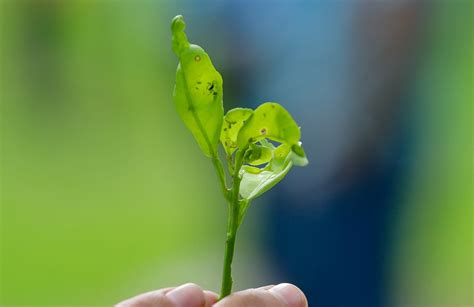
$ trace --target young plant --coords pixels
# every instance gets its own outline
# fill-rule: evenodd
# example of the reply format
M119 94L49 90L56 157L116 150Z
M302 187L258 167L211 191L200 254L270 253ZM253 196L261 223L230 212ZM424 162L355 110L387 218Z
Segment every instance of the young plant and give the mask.
M217 174L224 197L228 203L228 220L222 283L220 298L230 295L232 288L232 279L231 268L237 231L243 220L251 201L266 192L284 178L293 165L304 167L308 162L300 141L300 129L289 113L279 104L272 102L263 103L254 110L247 108L230 109L224 116L223 101L223 79L212 63L208 54L198 45L190 44L184 31L186 26L181 14L172 20L172 48L179 60L176 75L176 82L173 95L176 108L183 122L193 135L204 154L211 159ZM220 156L224 156L230 181L229 185L222 161ZM222 146L221 154L219 154L218 146Z

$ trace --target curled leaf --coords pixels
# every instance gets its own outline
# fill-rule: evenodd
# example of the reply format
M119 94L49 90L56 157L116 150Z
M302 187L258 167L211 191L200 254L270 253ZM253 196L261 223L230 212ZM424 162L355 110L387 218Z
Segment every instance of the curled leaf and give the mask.
M242 198L247 201L250 201L261 195L270 189L283 179L289 171L293 165L300 166L305 166L308 162L300 143L296 144L297 147L291 146L287 144L282 144L276 148L270 142L261 142L270 150L269 148L273 148L273 156L267 166L261 169L251 166L244 166L241 171L242 179L240 185L240 193ZM298 154L292 149L297 148Z
M253 114L241 129L237 141L239 148L244 148L249 143L254 143L265 138L282 143L295 144L300 140L300 130L296 123L287 110L277 103L267 102L259 106L253 113Z
M242 168L243 171L249 173L254 174L258 174L262 172L263 170L263 168L259 168L254 166L247 165L243 165Z
M272 150L266 147L258 145L252 144L251 144L249 149L246 152L244 158L244 163L246 163L257 166L260 165L264 164L268 162L272 159L273 155Z
M220 137L221 142L224 147L227 154L230 155L237 149L237 138L240 131L242 127L248 118L252 115L253 111L252 109L242 108L235 108L228 111L225 116Z
M276 168L264 169L258 173L254 173L246 171L246 169L243 169L242 178L240 185L240 194L243 199L249 201L261 195L270 189L283 179L292 167L292 162L288 160L280 166Z
M308 164L308 160L304 151L303 147L301 146L301 142L300 142L297 144L292 145L291 149L292 153L291 158L293 162L294 165L299 166L305 166Z
M221 75L214 67L208 54L199 46L190 44L185 33L185 24L182 16L176 16L172 22L172 43L173 51L179 59L179 63L176 74L176 82L173 96L176 107L179 114L186 126L191 132L205 155L210 157L217 156L217 148L221 131L223 116L223 81Z

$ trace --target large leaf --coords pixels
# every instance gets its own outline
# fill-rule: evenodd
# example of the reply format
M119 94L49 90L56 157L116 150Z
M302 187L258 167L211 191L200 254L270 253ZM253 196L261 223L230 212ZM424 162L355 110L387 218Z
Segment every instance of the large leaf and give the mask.
M267 102L259 106L253 113L253 114L245 124L240 131L237 141L239 148L244 148L247 144L256 142L266 138L282 143L286 143L292 145L297 144L300 139L300 129L289 113L282 106L277 103Z
M228 111L225 115L220 138L221 142L225 149L227 154L230 155L236 150L237 146L237 138L240 130L244 124L247 119L252 115L253 111L252 109L242 108L235 108Z
M176 82L174 90L174 100L178 113L188 129L190 130L204 153L209 157L217 155L217 148L221 131L223 116L223 81L221 75L214 67L208 55L201 47L189 43L185 33L185 24L182 16L178 16L173 19L172 26L172 31L173 35L172 40L174 53L178 56L180 62L177 69L176 76Z

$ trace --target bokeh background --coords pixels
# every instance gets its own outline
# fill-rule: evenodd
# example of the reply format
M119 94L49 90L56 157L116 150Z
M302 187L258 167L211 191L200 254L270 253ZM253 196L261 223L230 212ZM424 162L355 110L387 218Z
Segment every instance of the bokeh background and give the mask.
M1 254L0 306L107 306L141 292L191 281L215 291L219 290L225 235L226 209L210 162L204 157L174 110L172 92L177 61L171 51L169 25L173 15L184 14L188 24L188 37L206 49L223 77L225 110L237 106L254 107L267 100L283 103L302 127L303 142L311 163L305 168L295 168L281 184L252 205L239 234L234 265L236 290L285 281L295 283L305 291L312 306L473 306L473 101L474 9L472 0L382 1L15 1L1 1L0 23L1 73Z

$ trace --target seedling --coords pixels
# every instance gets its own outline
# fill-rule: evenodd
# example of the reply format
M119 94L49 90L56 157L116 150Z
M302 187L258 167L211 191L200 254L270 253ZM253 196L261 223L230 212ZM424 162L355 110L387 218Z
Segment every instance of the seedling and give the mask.
M285 177L293 165L304 167L308 162L300 141L300 129L287 110L277 103L267 102L262 104L254 110L247 108L230 109L224 116L223 101L223 80L220 74L214 67L208 54L198 45L190 44L184 31L186 26L182 16L178 15L172 21L172 48L179 60L176 75L176 82L173 95L176 108L182 120L196 140L203 153L211 159L217 174L223 195L228 203L228 220L224 262L220 299L231 293L233 283L231 269L237 231L243 220L251 201L269 190ZM221 157L225 157L226 174Z

